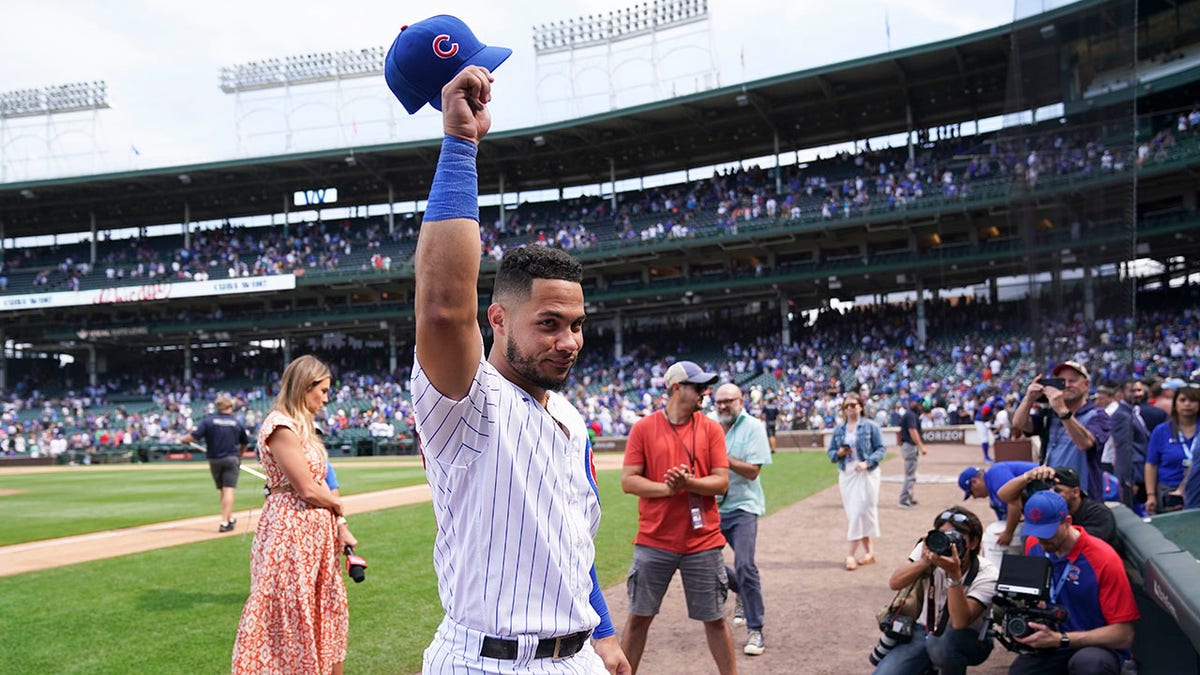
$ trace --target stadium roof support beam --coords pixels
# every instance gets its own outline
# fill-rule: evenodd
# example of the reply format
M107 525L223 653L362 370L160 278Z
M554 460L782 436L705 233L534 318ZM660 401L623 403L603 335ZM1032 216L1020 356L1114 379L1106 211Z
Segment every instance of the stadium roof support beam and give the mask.
M905 105L906 119L906 131L910 162L914 159L913 135L915 123L913 114L913 110L910 81L907 73L901 65L898 60L892 60L891 64L896 71L902 92Z
M848 116L844 113L841 102L833 86L828 77L822 74L816 74L814 79L821 89L834 113L834 116L845 125L845 131L852 138L856 137L856 132L852 122Z
M761 98L759 95L747 92L745 95L749 103L765 122L773 137L773 149L775 164L775 187L776 193L782 193L782 173L780 169L780 136L778 127L764 109L761 103Z
M973 119L978 123L979 117L977 97L975 89L971 84L966 64L959 46L955 44L951 50L957 67L963 91L967 94L969 105Z

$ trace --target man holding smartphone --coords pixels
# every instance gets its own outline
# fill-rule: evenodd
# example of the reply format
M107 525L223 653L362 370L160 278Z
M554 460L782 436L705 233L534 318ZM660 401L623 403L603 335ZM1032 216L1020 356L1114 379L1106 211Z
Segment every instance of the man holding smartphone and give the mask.
M1053 368L1051 379L1039 375L1028 385L1026 394L1013 415L1013 427L1020 429L1026 436L1039 435L1042 443L1042 464L1073 469L1078 474L1081 486L1087 494L1103 495L1103 474L1100 466L1101 452L1110 434L1110 420L1106 412L1088 401L1090 375L1086 367L1076 361L1064 361ZM1040 401L1040 405L1035 410L1034 405Z

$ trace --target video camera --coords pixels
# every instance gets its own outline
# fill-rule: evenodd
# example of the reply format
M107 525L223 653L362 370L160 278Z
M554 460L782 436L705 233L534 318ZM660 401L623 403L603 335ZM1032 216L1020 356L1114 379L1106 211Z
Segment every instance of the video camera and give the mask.
M1063 606L1049 603L1051 578L1051 563L1047 558L1041 557L1005 554L1001 563L993 604L990 631L1007 650L1022 653L1032 653L1036 650L1016 641L1017 637L1025 637L1036 631L1028 623L1033 622L1047 625L1056 631L1068 618L1068 610Z

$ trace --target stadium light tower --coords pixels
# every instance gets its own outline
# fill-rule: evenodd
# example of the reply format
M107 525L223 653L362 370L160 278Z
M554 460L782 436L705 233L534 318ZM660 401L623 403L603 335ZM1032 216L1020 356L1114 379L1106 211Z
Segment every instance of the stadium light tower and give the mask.
M648 0L637 5L605 13L557 21L533 27L538 108L539 117L546 122L548 105L562 118L615 109L623 106L711 89L720 85L707 0ZM696 51L702 55L681 60L693 65L674 72L664 72L664 65L670 57L681 51ZM606 81L603 87L588 88L590 71L604 71ZM607 97L603 106L587 102L600 97Z
M323 105L327 99L324 95L308 97L302 92L293 101L293 88L328 83L334 83L336 124L340 137L344 132L346 114L344 81L382 76L386 49L381 46L361 49L307 54L261 60L221 68L219 82L222 92L235 95L237 147L240 154L244 149L245 134L242 125L244 118L263 109L261 105L273 99L271 90L282 90L282 114L284 119L285 151L293 150L293 133L298 130L293 125L293 115L299 109L309 105ZM260 106L244 111L244 105L253 103ZM250 102L242 100L245 94L255 95ZM358 120L352 120L352 125L357 133Z
M91 154L93 161L99 153L96 141L99 123L98 111L110 108L107 97L107 86L104 80L63 84L16 90L0 93L0 183L9 180L9 165L14 159L10 146L19 144L38 147L38 156L47 162L47 173L51 172L57 161L69 157L58 148L58 139L69 132L81 132L91 140ZM91 112L90 129L79 129L77 123L69 130L59 132L57 126L72 114Z

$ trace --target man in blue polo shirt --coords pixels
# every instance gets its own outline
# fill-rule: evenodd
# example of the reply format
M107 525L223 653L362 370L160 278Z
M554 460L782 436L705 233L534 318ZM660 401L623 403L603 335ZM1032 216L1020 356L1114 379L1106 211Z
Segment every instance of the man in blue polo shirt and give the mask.
M1039 651L1019 655L1009 669L1010 675L1037 673L1092 673L1118 674L1134 640L1134 622L1140 617L1122 561L1110 545L1072 524L1066 501L1050 489L1033 494L1025 503L1026 556L1046 556L1052 564L1050 601L1065 607L1070 615L1063 625L1054 627L1032 621L1028 623L1036 632L1016 640Z
M1028 385L1026 393L1013 415L1012 426L1028 436L1040 436L1043 444L1042 451L1045 465L1070 467L1079 475L1081 488L1089 495L1101 496L1105 493L1100 463L1102 450L1110 435L1110 420L1106 412L1088 400L1090 375L1086 367L1076 361L1066 361L1055 366L1052 372L1054 377L1061 378L1063 387L1046 386L1040 374ZM1045 404L1035 409L1033 404L1043 397Z
M982 541L982 553L996 565L1000 564L1005 548L1011 544L1020 526L1020 509L1009 509L1009 504L998 496L998 490L1013 478L1035 468L1037 464L1027 461L1007 461L994 463L985 470L979 467L968 467L961 472L958 481L959 486L964 492L964 501L972 497L989 499L989 504L996 515L997 521L988 525L985 530Z

